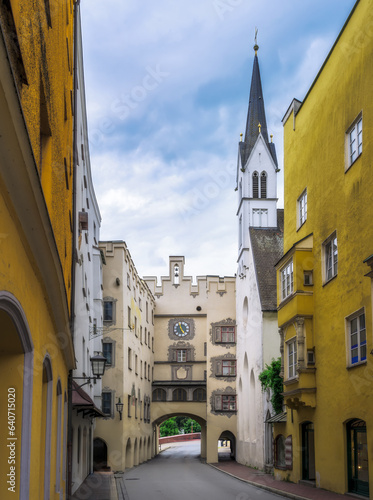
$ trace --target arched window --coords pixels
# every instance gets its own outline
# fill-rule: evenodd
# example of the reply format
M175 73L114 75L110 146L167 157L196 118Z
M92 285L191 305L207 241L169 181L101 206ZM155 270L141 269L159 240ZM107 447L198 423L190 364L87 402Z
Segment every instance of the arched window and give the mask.
M160 388L153 390L153 401L166 401L166 392L164 389Z
M258 172L254 172L252 177L253 193L253 198L259 198L259 177Z
M186 390L182 389L183 388L178 388L173 391L172 400L175 401L186 401L187 399L187 394Z
M264 170L261 174L261 198L267 198L267 175L265 171Z
M281 434L276 437L275 444L275 466L278 468L284 468L286 467L285 458L285 437Z
M193 401L206 401L206 390L202 388L198 388L193 391Z
M179 266L176 264L175 263L174 269L173 284L178 285L179 283L179 279L180 273Z

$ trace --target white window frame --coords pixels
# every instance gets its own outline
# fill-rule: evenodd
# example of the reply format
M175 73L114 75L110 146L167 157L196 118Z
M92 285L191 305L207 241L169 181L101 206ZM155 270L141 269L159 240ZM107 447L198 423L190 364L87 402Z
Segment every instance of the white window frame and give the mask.
M221 404L222 410L220 411L236 411L237 409L237 402L236 395L228 394L222 394L221 397Z
M185 349L178 349L177 352L177 362L186 362L187 358L187 350Z
M286 351L287 353L287 367L288 379L293 379L297 377L297 370L296 372L297 366L297 341L296 337L294 337L291 339L286 343L287 347Z
M235 325L217 325L215 328L215 333L214 331L215 339L215 343L221 343L223 344L228 343L232 344L236 342L236 329Z
M335 230L322 244L323 254L323 259L324 279L324 283L326 283L333 279L338 273L338 245L337 234Z
M361 112L349 128L346 133L346 171L355 163L362 153L363 147L363 118Z
M301 195L299 197L297 201L297 207L298 225L298 229L306 222L307 218L307 188L305 188Z
M281 300L284 300L293 294L294 288L293 264L293 258L281 268L280 273L280 280Z
M346 318L347 349L348 351L347 355L348 365L350 367L367 363L367 343L366 320L365 310L362 308Z

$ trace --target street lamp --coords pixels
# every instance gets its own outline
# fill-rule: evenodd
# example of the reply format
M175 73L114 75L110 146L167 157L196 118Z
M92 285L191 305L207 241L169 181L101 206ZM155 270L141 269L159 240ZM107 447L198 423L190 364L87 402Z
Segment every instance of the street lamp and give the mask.
M120 420L122 420L123 404L124 403L122 403L120 398L118 398L118 402L116 404L116 408L120 415Z
M87 384L91 382L91 380L95 381L100 379L104 374L107 360L102 354L98 353L96 355L90 358L91 365L91 369L93 377L89 376L89 377L85 376L81 377L73 377L73 380L87 380L83 384L78 387L82 387Z

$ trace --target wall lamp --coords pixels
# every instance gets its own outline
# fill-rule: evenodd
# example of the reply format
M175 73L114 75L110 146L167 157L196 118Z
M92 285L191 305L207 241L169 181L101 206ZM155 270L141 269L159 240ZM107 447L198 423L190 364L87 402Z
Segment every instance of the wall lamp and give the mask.
M118 402L116 404L116 408L119 413L120 417L120 420L122 420L123 404L124 403L122 403L120 398L118 398Z
M89 383L93 380L94 381L98 380L104 375L107 359L101 354L97 353L96 355L90 358L91 365L91 369L93 376L87 377L86 376L82 377L73 377L73 380L87 380L83 384L78 387L82 387Z

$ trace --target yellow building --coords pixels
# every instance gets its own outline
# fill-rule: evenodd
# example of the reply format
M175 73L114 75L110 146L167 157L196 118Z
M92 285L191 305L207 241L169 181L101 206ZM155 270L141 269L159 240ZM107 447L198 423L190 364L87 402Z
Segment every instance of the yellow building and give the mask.
M71 284L72 142L72 66L73 2L52 2L21 0L9 0L0 6L0 220L0 323L2 327L0 343L0 363L2 410L1 417L0 498L63 498L66 490L66 471L67 379L68 371L75 366L69 324Z
M284 385L284 402L288 411L283 421L274 424L276 478L294 481L312 481L318 487L341 493L349 492L369 496L369 483L373 483L373 411L372 304L371 281L367 275L373 251L372 202L373 172L371 165L373 154L373 103L371 97L373 78L372 1L360 0L355 5L345 25L303 102L294 100L284 118L285 225L284 230L284 255L277 265L278 319L280 330Z

